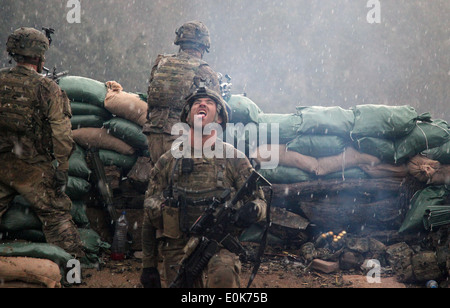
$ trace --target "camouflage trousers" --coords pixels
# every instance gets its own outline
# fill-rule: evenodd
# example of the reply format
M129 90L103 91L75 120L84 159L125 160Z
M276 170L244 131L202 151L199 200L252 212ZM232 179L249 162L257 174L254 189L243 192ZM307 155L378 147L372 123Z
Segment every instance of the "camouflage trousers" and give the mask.
M67 252L77 257L85 256L82 250L82 245L78 230L72 219L70 212L72 204L70 199L64 194L60 195L56 195L54 181L55 175L55 171L50 162L31 164L19 159L12 153L0 154L0 221L3 214L7 211L10 204L16 195L20 194L30 203L31 208L38 217L42 223L42 230L48 243L56 245L62 248Z
M240 281L241 263L238 256L225 249L222 249L212 257L203 273L203 276L196 282L194 287L199 288L240 288ZM187 242L183 239L179 240L164 238L159 242L159 254L161 262L159 266L159 273L160 271L162 285L167 287L175 278L177 274L178 264L184 255L183 250Z

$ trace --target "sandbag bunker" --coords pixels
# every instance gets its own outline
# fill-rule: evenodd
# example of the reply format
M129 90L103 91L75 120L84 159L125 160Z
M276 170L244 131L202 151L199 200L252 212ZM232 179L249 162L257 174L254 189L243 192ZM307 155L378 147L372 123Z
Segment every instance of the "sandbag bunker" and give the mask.
M332 262L335 270L359 269L366 259L377 258L383 266L392 267L403 281L420 282L426 279L442 279L447 276L450 265L448 224L450 220L450 130L447 122L434 118L429 114L418 114L411 106L362 105L347 109L339 107L301 106L289 114L264 113L258 105L244 95L233 95L228 99L231 123L269 127L267 139L253 138L248 131L231 134L233 140L224 140L236 145L245 145L244 151L256 164L269 160L261 151L270 149L271 155L277 155L278 166L258 171L273 184L272 216L269 243L274 249L289 250L309 265L324 262ZM69 180L67 193L73 202L72 214L92 252L86 264L93 266L101 261L101 256L108 253L112 237L110 230L111 222L103 207L103 201L93 177L92 167L86 159L88 151L96 148L104 165L117 213L126 210L132 236L131 251L140 251L143 200L152 164L149 157L147 138L142 132L147 112L146 94L126 92L116 81L101 82L84 77L66 76L58 82L71 101L73 135L77 145L70 159ZM0 227L0 245L0 258L55 258L35 251L45 245L39 223L29 210L23 199L17 197L13 205L3 218ZM263 232L263 225L253 225L242 234L241 240L245 242L259 242ZM50 278L31 282L58 288L56 270ZM23 246L15 247L17 240L33 242L35 250L23 252ZM331 236L325 241L319 241L324 234L343 234L344 230L346 235L336 243ZM278 143L273 143L270 125L278 124ZM24 259L1 259L2 264L24 264ZM66 261L63 252L57 252L64 257L53 260L61 269ZM439 258L431 258L429 252L439 252ZM430 270L426 276L423 269L424 261ZM23 276L23 272L16 272L18 279Z

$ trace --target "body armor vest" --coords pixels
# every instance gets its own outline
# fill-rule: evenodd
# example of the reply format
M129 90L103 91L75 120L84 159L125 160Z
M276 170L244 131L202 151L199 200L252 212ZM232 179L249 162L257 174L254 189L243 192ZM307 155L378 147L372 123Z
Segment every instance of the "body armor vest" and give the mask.
M202 77L197 74L201 65L207 65L206 61L184 54L163 56L160 61L149 87L148 94L148 103L150 108L158 107L167 108L171 108L179 110L183 109L185 102L185 98L200 86Z
M39 88L44 78L36 73L30 76L14 72L13 69L5 69L0 71L0 140L2 144L0 147L2 152L11 151L14 141L26 137L34 144L37 153L44 155L49 153L52 147L51 130L46 115L49 108L40 100L39 93Z

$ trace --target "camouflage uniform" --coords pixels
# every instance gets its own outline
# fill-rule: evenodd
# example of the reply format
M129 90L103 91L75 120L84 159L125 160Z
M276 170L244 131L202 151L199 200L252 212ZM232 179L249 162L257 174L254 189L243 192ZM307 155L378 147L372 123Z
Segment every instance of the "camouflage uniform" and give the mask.
M181 46L180 51L177 55L160 55L158 56L152 69L148 91L148 109L147 122L143 128L143 132L148 136L150 156L154 164L165 152L170 151L173 141L179 136L172 136L171 133L173 125L179 122L181 111L184 105L185 98L204 82L206 83L208 87L220 93L220 87L217 73L213 71L209 65L204 61L196 56L184 50L190 48L204 48L209 49L210 45L208 29L200 22L195 21L187 23L177 30L177 36L174 44Z
M162 283L167 286L173 281L177 273L177 266L184 255L184 248L190 239L189 228L203 213L214 197L218 197L227 189L231 189L231 198L243 186L253 169L248 159L240 153L232 145L224 143L223 156L210 158L205 157L192 159L189 163L191 170L186 172L183 159L176 159L169 150L157 162L150 175L150 181L144 204L143 247L143 268L155 268L159 265ZM196 285L200 286L225 288L240 287L240 281L239 277L241 266L238 256L222 248L210 261L205 272L207 279L199 280ZM265 218L266 204L263 192L259 190L253 195L238 203L238 208L250 201L256 205L258 214L256 220L261 221ZM175 201L180 195L189 201L184 211L176 207L171 207L167 201L167 196L172 194ZM190 108L185 108L182 117L184 123ZM226 153L234 153L234 158L226 158ZM226 114L225 103L219 109ZM218 99L222 99L217 94Z
M35 70L22 65L11 68L0 69L0 218L7 210L10 203L18 193L22 195L31 205L32 210L36 213L42 223L43 229L47 242L60 246L68 252L78 256L83 256L81 241L76 227L70 214L71 200L62 192L57 190L56 174L67 174L69 165L68 160L74 148L70 123L71 111L68 98L55 82L38 74ZM15 31L16 39L20 44L20 35L34 37L39 43L47 38L37 30L28 28L22 28ZM14 44L8 39L8 52L18 61L23 56L12 52ZM55 158L59 167L54 167L52 162ZM24 42L25 47L31 47Z

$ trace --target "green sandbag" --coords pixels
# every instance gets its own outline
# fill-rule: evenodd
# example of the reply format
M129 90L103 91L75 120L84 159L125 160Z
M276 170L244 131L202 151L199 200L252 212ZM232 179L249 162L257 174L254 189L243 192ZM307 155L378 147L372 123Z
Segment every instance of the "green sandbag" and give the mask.
M89 180L92 173L92 170L90 170L87 164L85 157L85 151L80 146L76 145L76 149L69 159L69 168L68 172L69 176L83 178L81 179Z
M261 134L261 124L267 124L268 143L273 143L272 138L273 140L272 131L276 129L270 124L277 123L279 126L279 130L274 132L279 132L279 144L284 144L290 141L298 136L298 131L301 126L302 118L297 114L260 114L258 117L259 131Z
M406 137L400 139L395 142L396 146L397 158L400 160L412 158L423 151L437 147L438 147L450 140L450 131L447 122L440 120L436 120L431 123L422 122L417 124L413 131Z
M52 261L58 265L62 269L66 269L69 260L73 259L73 257L63 249L55 245L44 243L15 242L14 242L12 243L4 243L0 244L0 256L9 257L26 257L43 259L47 259Z
M344 138L337 136L313 135L303 135L297 137L293 140L286 144L287 150L296 152L304 155L313 157L318 158L324 157L333 156L340 154L344 151L348 144Z
M42 224L38 217L30 207L30 205L22 196L18 195L14 200L7 212L2 217L0 225L0 230L8 232L15 232L27 230L42 230ZM74 222L79 227L87 227L90 223L86 213L86 207L84 203L80 201L73 201L71 210L70 212Z
M264 232L265 231L263 227L258 224L253 224L253 225L243 231L239 238L240 242L246 242L261 243ZM270 229L267 238L267 240L269 245L279 245L283 243L283 240L282 240L278 237L270 233Z
M91 104L101 107L104 107L104 101L107 93L107 89L106 84L92 79L83 77L75 76L69 76L59 79L59 85L61 89L65 91L70 100L73 101Z
M356 149L362 153L369 154L378 158L383 162L390 164L395 164L399 163L396 155L395 145L393 141L385 139L370 137L364 137L357 140L353 143Z
M340 107L331 107L313 106L311 107L297 107L297 113L301 116L303 121L299 130L299 134L309 134L332 135L336 135L348 138L354 126L355 119L354 114L351 110L346 110Z
M104 118L94 115L76 115L71 118L72 130L83 128L92 127L99 128L103 127L103 124L105 120Z
M399 230L399 232L407 232L412 231L423 230L424 228L423 218L430 206L435 206L444 205L446 199L450 193L450 191L444 186L430 186L418 192L412 197L411 203L411 207L406 216L402 225Z
M100 258L101 252L110 248L111 246L109 243L102 241L99 235L92 229L82 228L78 229L85 253L85 257L81 258L80 262L86 267L90 268L99 266L97 265L102 262Z
M113 116L112 115L107 109L90 104L86 103L76 102L71 102L71 107L73 116L82 115L93 115L98 116L104 119L109 119Z
M274 169L260 169L259 172L260 174L273 184L290 184L308 181L315 179L313 176L302 170L297 168L283 166L279 166Z
M116 166L126 171L128 171L132 169L137 160L137 156L129 156L118 153L114 151L106 150L102 149L100 150L99 151L99 156L101 160L105 166Z
M105 128L107 128L110 134L120 139L135 148L144 149L148 149L148 141L146 135L142 133L142 127L135 123L125 119L116 117L108 121L103 124Z
M232 95L230 99L228 100L228 104L231 109L231 113L230 117L231 119L230 123L241 123L245 125L252 122L257 124L258 120L258 116L264 112L258 107L258 105L248 98L242 95Z
M364 137L370 137L394 139L406 136L414 129L416 121L421 119L414 108L409 106L397 106L375 105L359 105L352 109L355 116L355 124L351 133L352 139L358 139Z
M80 200L84 198L89 192L91 188L91 184L87 181L81 178L69 176L68 180L68 184L67 184L65 193L67 194L72 201L76 200Z
M33 210L30 209L29 205L17 204L13 203L6 213L2 216L0 226L0 230L7 231L7 232L11 231L12 232L30 229L37 230L42 230L42 223L36 215Z
M438 161L443 164L450 164L450 141L449 141L439 147L434 148L423 152L423 153L427 158Z

